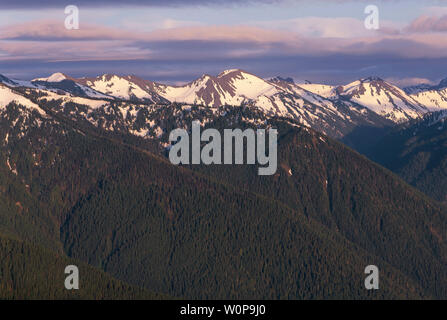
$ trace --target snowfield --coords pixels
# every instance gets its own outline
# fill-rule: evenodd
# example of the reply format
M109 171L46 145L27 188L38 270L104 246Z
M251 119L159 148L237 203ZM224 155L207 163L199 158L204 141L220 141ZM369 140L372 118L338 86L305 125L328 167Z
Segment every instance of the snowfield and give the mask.
M37 111L40 115L45 116L47 116L46 115L45 111L40 108L39 106L23 96L11 90L11 89L0 84L0 109L5 109L9 104L13 102L17 104L22 105L28 109Z

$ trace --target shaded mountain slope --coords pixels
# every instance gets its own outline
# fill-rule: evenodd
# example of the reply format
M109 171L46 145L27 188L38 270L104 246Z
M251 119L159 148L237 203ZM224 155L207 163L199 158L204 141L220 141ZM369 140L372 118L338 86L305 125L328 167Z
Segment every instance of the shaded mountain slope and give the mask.
M447 126L445 121L447 114L445 111L426 115L423 120L413 122L401 127L397 128L387 135L368 151L368 156L395 172L408 182L435 199L439 201L447 202Z
M6 238L0 235L0 298L5 299L101 299L165 299L169 296L154 294L139 288L128 285L95 268L65 256L32 244ZM64 272L67 265L76 265L79 269L79 290L65 290L64 282L67 275Z
M135 155L129 150L123 150L132 164L117 177L112 176L99 182L92 192L84 196L74 207L62 229L65 239L65 247L68 254L103 268L112 275L130 282L143 284L161 292L192 298L376 298L431 297L432 293L423 289L405 275L378 257L374 257L364 250L301 213L268 198L210 181L205 177L197 176L184 169L173 167L163 161ZM364 289L362 283L364 266L374 261L383 267L384 277L384 291L371 293Z
M188 169L171 165L166 158L149 152L100 130L94 132L71 121L62 121L63 115L43 117L34 111L30 113L19 106L9 105L1 123L14 130L2 131L1 141L9 134L7 143L2 145L3 169L15 176L35 200L46 203L52 227L60 229L59 242L68 255L102 269L118 279L162 293L191 298L442 298L446 296L445 208L433 203L391 174L343 146L289 120L262 120L254 123L278 127L281 133L278 175L258 178L255 166L226 166ZM370 264L380 265L382 289L376 292L368 292L363 288L364 268ZM248 108L233 108L231 112L214 119L216 127L221 120L223 126L253 112ZM176 119L164 119L165 128L177 127ZM55 237L48 226L48 235L42 235L42 243ZM9 227L11 234L20 234L20 230L13 223ZM15 203L15 193L8 193L9 203ZM27 220L35 215L30 207Z
M447 208L431 201L425 196L382 168L337 142L307 129L289 128L282 126L282 136L279 142L279 165L277 173L274 178L258 176L255 166L250 170L241 166L202 166L199 170L219 180L280 201L316 220L372 253L383 258L399 269L405 268L416 279L422 279L428 287L430 282L433 290L441 289L446 284L446 257ZM431 262L426 271L413 269L412 264L424 265L434 254L437 258ZM438 280L445 284L438 287Z

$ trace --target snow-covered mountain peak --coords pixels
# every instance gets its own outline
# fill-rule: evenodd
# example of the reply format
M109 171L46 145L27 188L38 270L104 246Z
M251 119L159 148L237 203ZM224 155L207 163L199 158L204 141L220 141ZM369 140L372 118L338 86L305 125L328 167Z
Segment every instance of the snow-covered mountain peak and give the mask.
M120 83L128 85L135 85L143 88L154 83L148 80L145 80L134 75L126 75L108 74L104 74L94 78L83 78L76 80L90 86L97 84L100 82L106 83L110 86L114 86Z
M447 78L440 81L439 85L433 85L423 84L404 88L404 91L408 94L415 100L419 103L427 107L430 111L447 110Z
M132 75L122 76L114 74L104 74L95 78L86 78L74 79L78 83L87 86L96 91L108 96L114 97L118 99L129 100L136 100L147 103L168 103L164 99L155 92L155 84L150 81L142 79Z
M337 88L338 95L355 103L362 105L384 117L395 122L402 122L419 117L428 111L428 109L410 96L401 89L377 77L369 77L371 78L361 79Z
M228 75L237 76L243 74L249 74L249 73L243 70L239 69L227 69L229 70L225 70L219 74L218 74L217 78L221 78Z
M45 82L53 82L51 83L62 82L60 81L71 79L71 78L62 73L58 72L56 73L54 73L50 76L46 78L41 78L33 79L32 82L36 82L40 81Z
M199 85L203 85L207 83L209 81L215 81L216 78L208 74L204 74L197 79L192 82L194 84Z
M225 105L238 105L255 99L262 95L271 95L277 93L277 88L272 84L254 75L239 69L232 69L221 72L218 76L213 76L206 74L195 80L183 86L159 86L157 92L166 99L173 102L181 102L193 104L200 104L213 107L217 107Z
M195 104L214 108L245 105L254 106L262 110L267 114L293 118L307 125L316 126L325 132L332 130L337 135L341 135L335 123L342 123L348 127L353 123L361 123L377 117L382 121L398 123L417 118L430 111L447 109L447 89L439 90L432 89L418 94L410 94L378 77L363 78L344 85L337 86L299 81L288 78L277 77L267 80L240 69L228 69L216 75L204 74L198 78L184 85L171 86L143 79L133 75L104 74L97 77L75 79L58 72L47 78L36 79L33 83L27 83L0 76L0 81L10 88L27 87L33 90L44 90L47 98L69 100L76 97L84 99L83 103L94 107L103 105L104 101L117 100L131 101L142 105L178 103L185 104ZM447 78L437 86L447 85ZM21 88L17 88L16 92L20 93Z
M335 86L323 84L314 84L309 82L309 83L298 84L299 87L305 90L325 98L329 99L336 98L337 96L337 87Z
M378 77L368 77L355 81L343 86L337 88L340 95L366 95L364 94L371 95L380 94L380 92L384 90L389 91L395 94L402 95L407 95L404 91L396 86L393 85Z

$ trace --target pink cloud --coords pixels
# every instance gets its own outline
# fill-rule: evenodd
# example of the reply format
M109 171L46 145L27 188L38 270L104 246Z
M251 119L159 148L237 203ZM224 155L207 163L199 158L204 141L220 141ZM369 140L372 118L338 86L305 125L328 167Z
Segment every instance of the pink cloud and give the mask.
M266 43L292 41L297 37L293 33L271 30L263 28L248 26L193 26L177 27L171 24L169 29L164 28L149 32L138 32L84 23L80 29L76 30L69 30L64 27L64 24L59 21L53 21L43 20L3 27L0 33L0 39L7 40L28 41L26 40L39 41L62 41L85 40L123 40L146 41L186 41L190 40L211 41L227 41L242 42L246 41L251 42Z
M358 55L389 54L405 57L447 57L447 41L445 35L438 33L404 33L392 32L364 34L360 32L344 38L337 37L342 30L358 25L356 21L346 20L347 25L343 26L343 20L336 20L337 30L331 31L323 26L323 33L319 38L302 35L296 30L289 31L257 26L236 25L232 26L200 26L176 27L148 32L134 32L110 27L85 24L78 30L67 30L61 21L37 21L30 23L9 26L0 30L0 39L7 40L0 43L0 59L35 58L43 58L55 60L136 59L168 58L172 59L197 58L205 58L211 54L215 57L224 58L259 56L266 54L285 55L309 55L316 56L332 54L354 54ZM408 29L431 30L435 24L440 29L442 24L438 18L437 24L426 22L434 20L419 18ZM189 42L201 42L200 46L195 47L187 44ZM217 46L221 44L219 48L211 51L213 45Z
M0 39L9 40L52 40L98 40L129 39L132 35L132 33L115 28L83 23L82 28L75 30L69 30L65 28L63 21L41 20L39 21L35 21L3 27L0 33Z
M441 17L423 15L414 20L406 29L406 31L411 32L443 32L447 31L447 15L439 16Z

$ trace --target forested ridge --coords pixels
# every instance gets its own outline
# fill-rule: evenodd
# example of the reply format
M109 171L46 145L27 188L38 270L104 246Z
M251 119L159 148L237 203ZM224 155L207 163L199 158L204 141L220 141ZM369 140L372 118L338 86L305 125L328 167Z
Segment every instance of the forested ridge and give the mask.
M439 112L401 126L392 131L366 152L369 157L396 173L411 184L436 200L447 203L447 125L444 118L440 121L435 120L443 114Z
M98 269L115 278L148 291L171 296L202 299L250 298L293 299L340 298L358 299L447 298L446 207L433 201L408 185L393 174L340 144L307 128L279 119L268 122L280 131L277 174L267 177L257 176L257 166L173 166L154 149L143 150L147 145L122 136L93 132L86 126L53 118L37 129L30 128L25 137L16 138L7 126L12 119L2 118L0 135L10 134L9 145L1 148L0 185L0 233L17 240L4 240L4 252L25 251L21 260L7 254L1 265L8 266L10 281L27 284L25 271L35 255L53 267L59 262L51 255L68 256ZM136 290L126 295L126 284L112 296L112 291L104 291L99 275L94 277L86 298L156 297ZM381 288L377 291L366 291L363 285L365 265L377 264L381 271ZM49 285L35 290L38 296L57 296L60 290ZM235 108L232 121L235 126L251 126L234 120L250 111ZM224 128L231 114L207 124L211 127ZM14 297L36 298L17 292ZM43 256L36 245L47 250ZM31 286L41 286L37 279Z

